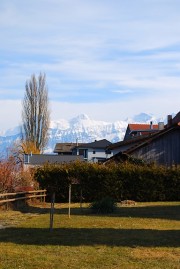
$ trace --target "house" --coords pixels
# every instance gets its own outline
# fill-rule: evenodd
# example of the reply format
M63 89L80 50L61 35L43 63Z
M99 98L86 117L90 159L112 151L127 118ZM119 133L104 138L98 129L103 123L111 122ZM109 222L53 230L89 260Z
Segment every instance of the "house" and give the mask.
M120 152L123 152L130 148L135 146L140 143L144 141L154 134L158 132L165 127L163 123L156 124L152 124L152 122L149 123L151 124L128 124L124 138L124 140L119 142L114 143L107 147L108 148L106 149L111 151L113 155L115 155Z
M82 145L78 145L73 148L73 154L83 156L86 161L93 162L102 162L112 156L112 155L111 151L107 150L109 151L106 150L109 145L111 145L111 142L105 139L104 139L97 141L96 139L94 142L81 144Z
M157 164L169 166L174 165L180 165L180 111L173 119L171 115L168 116L166 125L160 123L157 130L152 132L148 128L148 133L144 132L144 134L130 137L121 142L116 143L109 146L108 149L112 151L114 156L110 160L116 159L122 153L129 155L135 158L138 158L148 163L152 162Z
M25 154L24 157L24 167L25 169L29 167L39 166L47 163L52 164L56 164L67 163L72 162L77 160L81 161L100 162L104 161L109 157L113 155L109 152L110 151L106 152L106 147L112 143L110 142L105 139L102 139L104 140L95 141L91 143L57 143L55 146L54 153L56 154Z
M56 153L59 155L63 155L83 156L83 157L85 161L96 162L101 162L112 156L112 153L110 151L106 151L107 146L108 146L112 143L105 139L104 139L97 141L96 139L94 142L88 143L57 143L54 150L54 153Z
M127 127L125 135L124 140L130 139L134 137L147 135L150 134L151 134L158 131L160 127L161 129L165 128L163 127L163 123L158 125L157 124L153 124L151 120L150 124L128 124L128 127Z
M79 156L83 156L83 157L85 161L97 162L101 162L112 156L111 152L106 152L106 148L112 143L105 139L97 141L96 139L94 142L88 143L57 143L54 150L54 153L58 153L58 155L68 155Z

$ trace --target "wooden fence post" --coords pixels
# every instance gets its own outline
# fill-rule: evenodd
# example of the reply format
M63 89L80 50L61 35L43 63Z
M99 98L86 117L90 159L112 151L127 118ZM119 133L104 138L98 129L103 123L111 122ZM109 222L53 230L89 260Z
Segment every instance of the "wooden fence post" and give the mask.
M51 202L50 217L50 231L54 230L53 229L53 225L54 213L54 209L55 197L55 193L54 191L51 198Z
M69 206L68 215L70 219L71 204L71 184L69 184Z
M7 201L6 206L6 210L10 209L9 208L9 205ZM5 199L8 200L8 196L5 196Z

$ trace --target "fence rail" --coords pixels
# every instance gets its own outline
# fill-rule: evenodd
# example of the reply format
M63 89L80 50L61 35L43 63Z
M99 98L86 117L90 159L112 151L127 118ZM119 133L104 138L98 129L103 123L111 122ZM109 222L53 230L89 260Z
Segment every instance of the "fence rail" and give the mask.
M19 192L13 193L6 193L0 194L0 205L5 204L3 203L13 202L21 200L26 200L34 198L39 198L43 199L43 203L45 200L46 194L46 190L36 190L32 191Z

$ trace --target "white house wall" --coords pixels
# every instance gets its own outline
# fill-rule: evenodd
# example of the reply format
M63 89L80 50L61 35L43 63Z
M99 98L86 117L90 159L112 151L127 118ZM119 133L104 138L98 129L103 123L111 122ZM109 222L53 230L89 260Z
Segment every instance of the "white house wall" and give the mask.
M88 149L88 161L96 161L98 159L105 158L109 158L114 155L112 154L114 153L108 154L107 153L106 155L105 150L99 149ZM95 154L92 153L95 151Z

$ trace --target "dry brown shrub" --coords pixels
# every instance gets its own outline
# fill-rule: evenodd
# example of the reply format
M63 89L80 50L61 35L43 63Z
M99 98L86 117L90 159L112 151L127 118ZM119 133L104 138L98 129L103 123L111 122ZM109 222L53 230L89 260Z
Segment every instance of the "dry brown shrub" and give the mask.
M0 193L4 193L17 191L18 189L27 188L36 189L38 188L38 184L34 181L34 175L33 170L31 171L24 171L22 167L18 165L17 166L16 159L12 156L7 159L9 160L1 160L0 163Z

